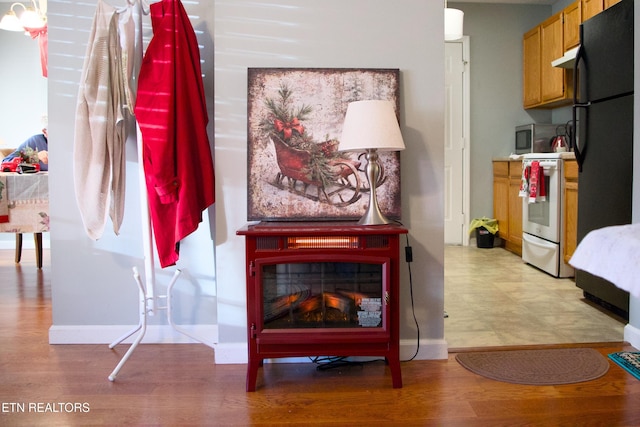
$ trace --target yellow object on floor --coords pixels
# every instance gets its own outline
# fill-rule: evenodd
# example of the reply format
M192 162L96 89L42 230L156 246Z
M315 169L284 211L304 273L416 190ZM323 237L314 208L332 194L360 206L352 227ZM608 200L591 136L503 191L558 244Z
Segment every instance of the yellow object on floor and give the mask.
M470 224L469 231L469 235L477 228L483 227L489 231L490 233L495 235L498 231L498 223L496 219L487 218L486 216L481 218L477 218L472 220Z

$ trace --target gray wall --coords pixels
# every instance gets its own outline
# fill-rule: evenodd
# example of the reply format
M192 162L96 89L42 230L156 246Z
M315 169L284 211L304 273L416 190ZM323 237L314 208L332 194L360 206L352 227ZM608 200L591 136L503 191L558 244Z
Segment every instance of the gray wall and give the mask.
M276 2L239 0L215 2L216 113L216 170L220 195L216 207L216 242L220 341L222 345L216 348L216 358L226 349L230 354L245 341L243 270L243 240L234 234L244 224L246 217L246 105L247 67L336 67L399 68L401 72L401 126L407 149L401 153L403 222L410 230L414 256L413 281L416 312L421 331L421 358L446 357L446 345L443 340L443 171L444 70L443 9L439 2L368 0L280 0ZM411 312L408 275L403 265L401 288L401 332L403 357L410 357L416 346L416 333Z
M206 325L218 324L220 333L215 359L219 363L233 363L246 359L246 321L244 293L244 241L234 233L246 222L246 68L259 66L314 67L393 67L401 69L401 123L407 149L402 153L403 221L410 230L414 255L413 284L417 316L423 341L420 357L446 357L446 344L443 338L443 102L443 7L437 2L366 0L331 0L322 2L293 0L255 1L185 3L204 50L203 72L211 118L211 140L215 142L216 189L215 234L206 221L198 231L183 242L180 264L183 274L176 291L179 304L178 322ZM98 242L86 238L75 203L71 162L76 93L95 4L49 1L50 39L49 117L51 137L57 141L51 152L52 162L61 166L50 173L53 324L50 333L50 342L110 342L137 321L138 294L130 272L133 265L143 270L135 141L128 141L126 212L120 237L108 230ZM413 353L416 334L410 307L408 276L403 268L401 290L401 333L406 352ZM162 312L150 320L162 331L152 341L176 341L164 328L167 318ZM167 283L175 268L155 269L160 292ZM215 36L215 72L212 63ZM214 268L214 244L218 269Z
M77 207L74 192L72 158L73 154L75 113L78 88L96 2L71 2L56 0L49 2L49 135L53 143L50 154L51 163L56 165L49 174L50 191L51 251L51 279L53 310L53 323L50 333L50 343L96 342L111 342L138 322L138 289L132 275L132 268L137 267L145 280L141 229L142 219L138 184L139 172L135 139L127 141L126 188L125 213L120 235L116 236L109 220L101 238L95 242L86 236ZM215 272L212 233L207 212L198 231L183 241L181 247L181 259L176 267L156 268L155 272L158 294L166 294L166 288L177 267L183 272L174 291L174 318L177 323L204 325L201 329L206 332L204 340L215 341L216 305ZM213 117L213 47L211 30L213 7L209 2L189 2L189 10L201 46L202 64L210 118ZM149 340L154 342L179 341L183 337L167 327L166 311L158 311L150 320ZM145 34L147 41L151 34L149 17L145 16ZM213 142L213 124L209 123L209 134ZM120 0L113 5L124 5L126 0Z
M424 343L420 357L443 357L443 239L443 80L442 6L437 2L366 0L331 0L320 3L310 0L283 0L276 2L256 1L187 3L203 52L203 72L211 120L210 135L216 146L217 201L214 220L207 216L200 230L185 240L179 267L184 271L176 288L177 322L201 325L220 325L220 344L216 351L217 362L239 362L244 351L245 336L243 240L234 233L246 220L246 68L252 66L321 67L396 67L401 69L401 125L407 148L402 154L403 223L410 229L415 261L413 279L417 315ZM76 93L95 4L49 0L50 39L49 44L50 68L48 99L50 137L56 141L51 151L52 162L60 166L50 173L51 190L52 288L53 310L52 342L109 342L137 321L138 294L130 272L133 265L143 271L137 165L135 142L128 141L126 218L118 238L108 231L98 242L85 237L74 198L71 161ZM491 157L509 154L514 125L536 119L521 108L521 34L548 15L548 7L458 4L467 13L465 30L472 42L472 181L480 184L472 194L473 216L491 213ZM414 348L415 331L411 314L407 273L402 271L401 324L404 353ZM150 320L162 333L152 338L154 342L179 340L165 331L166 317L162 312ZM159 288L166 286L175 269L155 269ZM213 66L213 37L216 41L215 72ZM214 266L214 245L218 269Z
M470 37L470 95L471 201L470 218L493 215L492 194L492 158L506 156L512 153L514 142L514 128L518 125L535 122L551 122L551 112L546 110L525 110L522 106L522 38L524 33L536 25L551 14L551 6L492 4L460 3L449 2L449 6L464 10L464 34Z

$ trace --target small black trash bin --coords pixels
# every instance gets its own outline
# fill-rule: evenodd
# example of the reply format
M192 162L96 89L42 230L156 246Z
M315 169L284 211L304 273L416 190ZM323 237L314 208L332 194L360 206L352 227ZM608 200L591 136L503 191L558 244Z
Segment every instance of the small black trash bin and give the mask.
M479 248L493 248L494 244L494 235L485 228L483 227L479 227L475 229L477 246Z
M469 228L469 235L475 230L476 242L478 248L493 248L495 235L498 231L498 220L490 218L483 217L481 218L476 218L471 221Z

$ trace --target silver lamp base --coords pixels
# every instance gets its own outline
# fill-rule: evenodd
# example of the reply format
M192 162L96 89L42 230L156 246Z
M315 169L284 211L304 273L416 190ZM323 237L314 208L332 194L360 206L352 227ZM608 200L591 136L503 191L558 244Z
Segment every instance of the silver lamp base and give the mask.
M365 214L361 218L358 222L359 225L383 225L391 223L389 219L384 216L377 205L374 206L370 204Z
M380 168L378 162L378 154L376 149L367 149L366 156L368 162L365 169L366 175L369 183L370 193L370 199L369 204L365 213L358 223L361 225L384 225L392 222L384 216L379 207L376 194L376 184L378 181Z

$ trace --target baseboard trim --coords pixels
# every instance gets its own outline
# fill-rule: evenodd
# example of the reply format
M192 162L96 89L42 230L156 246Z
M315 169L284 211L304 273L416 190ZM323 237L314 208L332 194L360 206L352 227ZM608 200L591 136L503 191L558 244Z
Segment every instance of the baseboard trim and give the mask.
M49 344L111 344L125 335L135 330L136 325L52 325L49 330ZM215 349L215 343L218 338L218 325L181 325L180 327L186 334L179 331L168 325L147 325L141 344L167 344L202 343ZM137 331L121 342L125 344L131 344L141 332Z
M188 334L199 339L195 340L167 325L148 325L141 344L177 344L201 342L215 349L215 364L247 364L248 358L247 343L218 343L218 325L188 325L181 326ZM49 343L53 345L66 344L111 344L136 328L132 325L52 325L49 330ZM412 358L418 360L447 359L448 354L447 342L443 339L428 339L420 341L420 347L416 356L416 340L400 340L400 360L408 360ZM274 359L273 361L295 363L309 362L308 358L290 358L286 359ZM131 344L136 338L140 332L135 332L123 341L122 344Z
M246 364L248 361L248 351L246 343L219 343L215 345L215 364ZM448 359L448 350L446 341L443 339L429 339L425 340L421 340L419 351L413 360L423 360L444 359ZM410 360L416 353L416 340L401 340L400 345L400 360ZM270 359L266 362L281 363L312 363L307 357L301 357L299 358L288 358Z
M627 324L624 328L624 340L637 349L640 349L640 329L631 325L632 324Z
M413 360L440 360L448 358L448 345L445 339L421 339L419 348L416 355L416 341L407 339L400 341L400 360L408 360L413 357Z
M215 356L215 364L248 364L248 347L247 343L218 343L214 346Z

